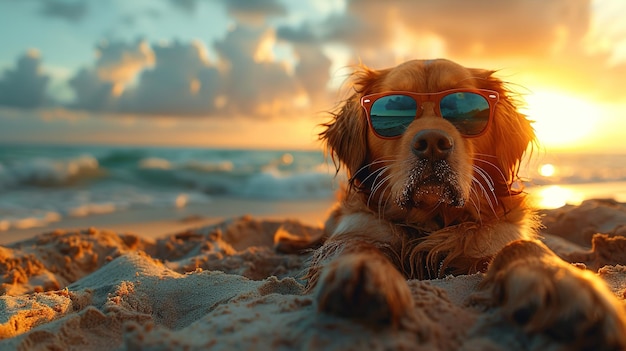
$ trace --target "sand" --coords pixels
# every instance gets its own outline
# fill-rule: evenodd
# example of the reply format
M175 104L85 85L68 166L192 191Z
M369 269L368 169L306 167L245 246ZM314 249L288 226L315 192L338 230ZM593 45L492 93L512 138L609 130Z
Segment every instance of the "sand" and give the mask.
M415 314L421 317L419 323L399 329L369 326L316 312L314 299L303 293L302 271L305 267L308 253L297 255L280 253L275 248L275 238L287 235L313 239L321 234L321 227L294 220L244 216L196 227L158 238L130 233L92 228L77 230L57 230L0 247L0 270L2 277L0 304L0 350L297 350L304 349L345 350L557 350L561 345L546 335L525 333L518 327L500 318L497 309L484 310L467 303L483 275L478 274L426 281L408 281L415 300ZM609 200L590 200L581 204L543 212L545 242L563 258L598 272L620 299L625 299L626 280L626 205Z

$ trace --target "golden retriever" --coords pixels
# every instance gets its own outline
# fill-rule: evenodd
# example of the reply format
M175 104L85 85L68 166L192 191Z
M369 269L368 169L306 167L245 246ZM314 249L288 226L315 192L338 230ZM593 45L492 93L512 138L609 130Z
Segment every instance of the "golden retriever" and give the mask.
M446 59L409 61L389 69L377 70L360 66L352 76L354 94L344 101L320 135L340 167L344 166L350 179L342 198L325 225L325 243L314 252L308 271L308 290L315 295L319 311L364 322L400 326L412 309L413 298L405 280L439 278L451 274L485 272L476 301L498 308L504 316L530 333L542 332L581 348L626 349L625 318L622 304L592 272L582 270L562 261L537 239L538 218L529 205L518 178L519 161L536 138L531 123L518 111L516 102L494 71L467 68Z

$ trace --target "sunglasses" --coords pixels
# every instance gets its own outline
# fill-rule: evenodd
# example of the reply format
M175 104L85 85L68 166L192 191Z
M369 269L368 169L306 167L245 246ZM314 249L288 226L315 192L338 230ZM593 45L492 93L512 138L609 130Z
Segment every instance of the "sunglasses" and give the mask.
M494 112L495 106L499 99L498 93L494 91L481 89L454 89L435 93L417 93L401 91L393 91L366 95L361 98L361 104L366 112L370 127L378 137L388 139L400 137L414 120L420 117L423 112L423 102L431 102L435 103L435 113L455 126L463 137L477 137L486 131Z

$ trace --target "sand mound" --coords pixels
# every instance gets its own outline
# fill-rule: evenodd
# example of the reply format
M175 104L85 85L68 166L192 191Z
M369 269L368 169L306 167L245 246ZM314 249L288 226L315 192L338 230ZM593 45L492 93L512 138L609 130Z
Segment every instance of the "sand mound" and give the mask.
M91 228L80 232L53 232L0 248L0 271L3 276L0 301L0 349L36 350L41 349L86 350L169 350L173 349L274 350L310 349L347 350L409 349L416 350L487 350L550 349L560 346L547 336L526 334L517 327L501 319L495 311L483 311L466 304L481 278L480 274L427 281L409 281L419 322L402 329L374 328L316 312L315 304L310 296L303 295L303 283L299 278L309 254L296 255L280 253L275 248L281 237L292 236L310 239L321 236L321 230L292 222L263 221L243 216L209 227L189 230L160 240L146 240L130 234L120 234ZM626 222L626 205L608 201L590 201L578 206L544 212L546 243L562 257L597 271L622 300L626 289L626 238L621 236ZM604 235L590 235L594 230Z

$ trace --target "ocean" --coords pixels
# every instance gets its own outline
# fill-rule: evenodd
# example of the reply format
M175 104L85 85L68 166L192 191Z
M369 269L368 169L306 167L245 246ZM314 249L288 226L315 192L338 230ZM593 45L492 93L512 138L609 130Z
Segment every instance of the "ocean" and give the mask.
M216 197L227 197L273 201L333 198L334 189L334 169L321 152L309 151L226 150L193 148L131 147L105 146L72 146L0 145L0 231L41 226L67 218L84 217L143 208L178 208L209 203Z
M134 209L175 209L212 203L217 198L260 200L268 203L295 200L301 201L327 199L331 201L338 186L334 166L321 151L267 150L235 150L199 148L99 146L0 145L0 231L39 227L66 219L130 211ZM612 198L626 203L626 155L582 155L537 153L533 161L523 163L521 175L525 178L527 191L536 196L538 207L553 208L569 203L576 204L589 198Z

